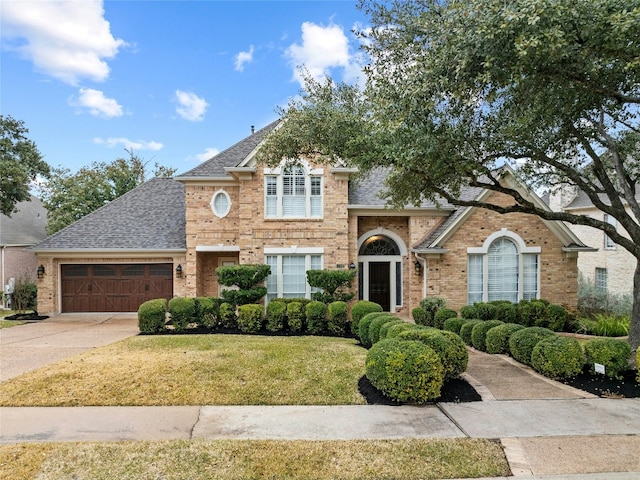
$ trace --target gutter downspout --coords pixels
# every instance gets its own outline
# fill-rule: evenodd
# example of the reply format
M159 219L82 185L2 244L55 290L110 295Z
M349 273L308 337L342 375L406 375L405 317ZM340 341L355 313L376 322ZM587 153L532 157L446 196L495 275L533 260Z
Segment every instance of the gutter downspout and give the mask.
M426 298L427 296L427 259L424 258L419 256L419 253L415 252L414 251L414 255L416 259L422 266L422 298Z

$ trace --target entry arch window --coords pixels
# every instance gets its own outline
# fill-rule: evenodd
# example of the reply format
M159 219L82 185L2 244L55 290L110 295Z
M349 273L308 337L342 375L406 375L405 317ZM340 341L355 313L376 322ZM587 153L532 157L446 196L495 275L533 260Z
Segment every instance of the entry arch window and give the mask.
M322 169L312 169L302 162L297 164L271 169L265 169L265 218L323 218L323 201L322 190L323 182Z
M229 195L226 191L221 189L214 193L210 203L213 212L216 217L220 218L224 218L229 214L231 206L231 200Z
M503 229L489 236L481 248L468 248L468 280L467 284L468 292L467 304L497 300L506 300L516 303L521 300L529 300L539 298L539 259L540 247L527 247L523 240L517 234Z

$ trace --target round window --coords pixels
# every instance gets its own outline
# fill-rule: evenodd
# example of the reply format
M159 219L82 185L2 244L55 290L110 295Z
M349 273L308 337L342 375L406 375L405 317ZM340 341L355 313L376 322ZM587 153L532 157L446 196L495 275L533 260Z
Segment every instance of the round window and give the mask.
M215 193L211 201L211 205L213 212L217 217L221 218L225 217L229 213L231 205L231 201L229 195L223 189Z

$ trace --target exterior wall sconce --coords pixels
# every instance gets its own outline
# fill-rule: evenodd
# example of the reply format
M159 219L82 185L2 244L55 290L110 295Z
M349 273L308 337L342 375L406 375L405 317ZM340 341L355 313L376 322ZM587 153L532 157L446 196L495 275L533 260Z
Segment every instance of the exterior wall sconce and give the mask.
M353 262L351 262L348 267L350 270L354 270L356 267L355 263Z
M183 270L181 264L178 264L176 268L175 267L176 278L178 278L178 279L182 278Z
M42 279L44 277L45 273L45 268L42 264L37 267L37 277L38 279Z
M422 276L423 266L420 261L416 259L415 263L414 264L415 272L416 276Z

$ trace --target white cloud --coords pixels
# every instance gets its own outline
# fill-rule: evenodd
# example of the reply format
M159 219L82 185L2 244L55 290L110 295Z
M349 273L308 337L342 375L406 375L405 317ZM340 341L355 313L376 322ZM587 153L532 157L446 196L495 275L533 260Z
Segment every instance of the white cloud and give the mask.
M302 41L301 45L293 43L287 50L285 54L294 70L294 78L303 84L299 68L304 66L312 77L319 80L328 73L330 68L341 67L348 69L352 68L352 58L349 51L349 41L341 26L331 24L326 27L305 21L302 25Z
M221 152L217 149L212 147L209 147L202 153L196 155L197 160L198 160L202 162L208 160L219 153Z
M39 71L73 85L83 78L98 81L104 81L109 75L109 67L105 60L116 56L120 48L127 44L124 40L114 38L110 31L110 23L105 20L102 0L27 0L2 1L1 29L4 48L18 52L25 58L32 62Z
M111 148L121 145L126 149L131 150L143 150L158 151L163 148L163 144L155 141L144 141L140 140L136 141L131 140L125 137L110 137L106 139L95 137L92 143L104 145Z
M235 60L235 71L243 72L245 64L253 62L253 54L255 49L253 45L251 45L248 52L240 52L236 55Z
M78 98L73 98L69 101L70 105L81 108L86 108L93 115L108 118L119 117L123 115L123 110L121 105L114 99L105 97L103 92L98 90L86 88L80 88Z
M205 99L199 97L195 94L191 92L185 92L177 89L175 93L178 104L175 111L184 119L192 121L202 121L207 108L209 105Z

